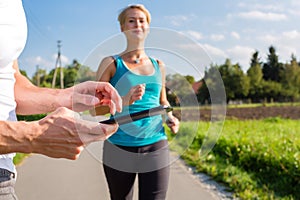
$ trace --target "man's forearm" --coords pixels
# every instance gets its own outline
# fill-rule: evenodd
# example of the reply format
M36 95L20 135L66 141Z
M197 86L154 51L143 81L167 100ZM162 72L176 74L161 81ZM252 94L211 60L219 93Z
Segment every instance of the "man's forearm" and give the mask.
M32 149L31 150L31 145L30 143L33 137L33 134L35 134L38 132L33 128L36 126L29 126L29 122L18 122L0 121L0 132L1 130L0 139L0 154L12 153L16 152L27 153L31 153Z
M39 88L34 86L34 89L33 87L27 88L29 87L22 87L18 89L23 91L21 92L17 92L16 99L17 105L16 112L19 114L27 115L34 114L38 114L51 112L58 108L64 106L70 108L71 106L71 99L67 99L72 95L67 95L66 92L62 96L62 90L46 88ZM68 104L65 102L69 102Z
M15 98L17 105L16 110L18 114L28 115L32 114L36 114L47 113L53 111L57 108L62 106L70 108L72 103L71 95L72 91L69 89L61 89L41 88L34 85L24 76L20 73L17 60L13 64L14 69L16 70L15 75Z

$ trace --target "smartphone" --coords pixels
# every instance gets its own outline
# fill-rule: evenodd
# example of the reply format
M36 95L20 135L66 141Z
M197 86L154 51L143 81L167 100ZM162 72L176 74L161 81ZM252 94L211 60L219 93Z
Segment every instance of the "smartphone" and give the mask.
M129 115L124 115L115 117L102 121L98 122L100 123L105 124L111 124L118 123L119 125L127 123L141 119L157 115L164 114L173 110L173 108L169 106L160 106L156 107L141 111L133 113L127 114Z

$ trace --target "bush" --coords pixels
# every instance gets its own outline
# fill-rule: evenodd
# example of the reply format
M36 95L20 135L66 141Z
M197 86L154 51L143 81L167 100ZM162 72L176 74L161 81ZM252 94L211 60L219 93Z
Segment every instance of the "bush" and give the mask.
M19 121L35 121L40 119L46 116L46 114L39 114L35 115L17 115L18 122Z

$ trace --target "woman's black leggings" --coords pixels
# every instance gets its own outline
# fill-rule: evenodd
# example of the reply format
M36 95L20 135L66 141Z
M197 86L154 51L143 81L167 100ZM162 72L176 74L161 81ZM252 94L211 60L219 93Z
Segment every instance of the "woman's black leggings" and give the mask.
M169 179L169 154L168 143L165 139L156 143L150 145L139 147L131 147L117 146L112 144L107 141L104 142L103 161L103 165L105 174L109 188L110 194L112 200L132 200L133 196L133 188L136 176L138 175L139 200L164 200L166 197Z

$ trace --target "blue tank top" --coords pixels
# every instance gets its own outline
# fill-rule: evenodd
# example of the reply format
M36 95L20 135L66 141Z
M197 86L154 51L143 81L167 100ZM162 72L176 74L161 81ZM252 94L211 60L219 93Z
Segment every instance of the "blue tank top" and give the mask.
M146 85L145 89L145 93L141 100L136 100L133 105L128 106L124 106L122 113L116 113L115 117L116 116L132 113L155 107L160 105L160 94L162 86L162 76L157 62L153 58L149 58L151 61L154 68L154 73L151 75L140 75L133 72L126 66L123 60L120 56L114 56L116 68L116 74L111 78L110 82L117 90L121 96L126 95L132 87L143 83ZM112 143L117 145L126 146L142 146L152 144L161 140L167 140L164 129L163 125L162 116L158 115L158 116L149 117L125 124L120 126L116 133L111 136L108 140Z

